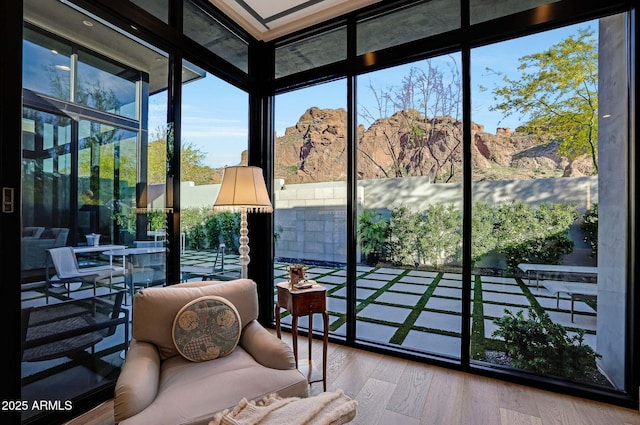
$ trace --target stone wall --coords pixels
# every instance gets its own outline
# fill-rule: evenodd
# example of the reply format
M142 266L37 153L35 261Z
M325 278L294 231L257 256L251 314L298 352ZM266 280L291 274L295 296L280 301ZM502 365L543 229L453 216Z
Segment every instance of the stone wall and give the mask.
M347 242L346 238L347 218L347 191L346 182L327 182L289 185L285 185L283 189L275 192L274 228L277 235L277 241L275 251L276 257L307 262L346 263L347 255ZM357 200L360 205L364 199L364 188L358 188Z

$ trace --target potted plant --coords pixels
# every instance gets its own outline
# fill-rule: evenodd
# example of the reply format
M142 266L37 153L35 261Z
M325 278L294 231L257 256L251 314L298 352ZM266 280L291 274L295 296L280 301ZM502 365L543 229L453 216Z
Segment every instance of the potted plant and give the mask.
M360 215L358 221L358 240L360 244L362 254L365 259L365 263L371 265L377 263L383 255L389 234L389 221L379 212L369 209L364 209Z

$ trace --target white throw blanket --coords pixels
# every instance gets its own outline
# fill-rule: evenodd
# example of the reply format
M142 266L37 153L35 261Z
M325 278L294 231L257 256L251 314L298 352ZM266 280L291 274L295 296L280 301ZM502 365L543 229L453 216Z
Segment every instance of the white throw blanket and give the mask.
M345 395L341 389L334 392L324 392L315 396L304 398L295 397L287 398L281 398L276 393L266 397L257 403L253 401L249 402L244 397L233 410L227 409L217 414L208 425L280 425L284 424L291 425L340 425L348 423L356 417L357 402Z

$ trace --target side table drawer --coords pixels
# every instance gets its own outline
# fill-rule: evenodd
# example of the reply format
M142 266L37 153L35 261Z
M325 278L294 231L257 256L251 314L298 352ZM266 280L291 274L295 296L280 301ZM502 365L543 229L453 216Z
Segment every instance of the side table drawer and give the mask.
M298 297L291 307L292 309L291 313L295 315L306 315L312 313L320 313L326 311L326 297L324 292L318 292L314 293L307 293L303 295L293 296Z

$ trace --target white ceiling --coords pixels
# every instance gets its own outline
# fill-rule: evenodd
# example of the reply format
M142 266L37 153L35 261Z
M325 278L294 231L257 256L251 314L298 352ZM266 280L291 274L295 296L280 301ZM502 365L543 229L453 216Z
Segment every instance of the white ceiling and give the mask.
M378 2L381 0L208 0L257 39L267 41L277 38L361 8Z

